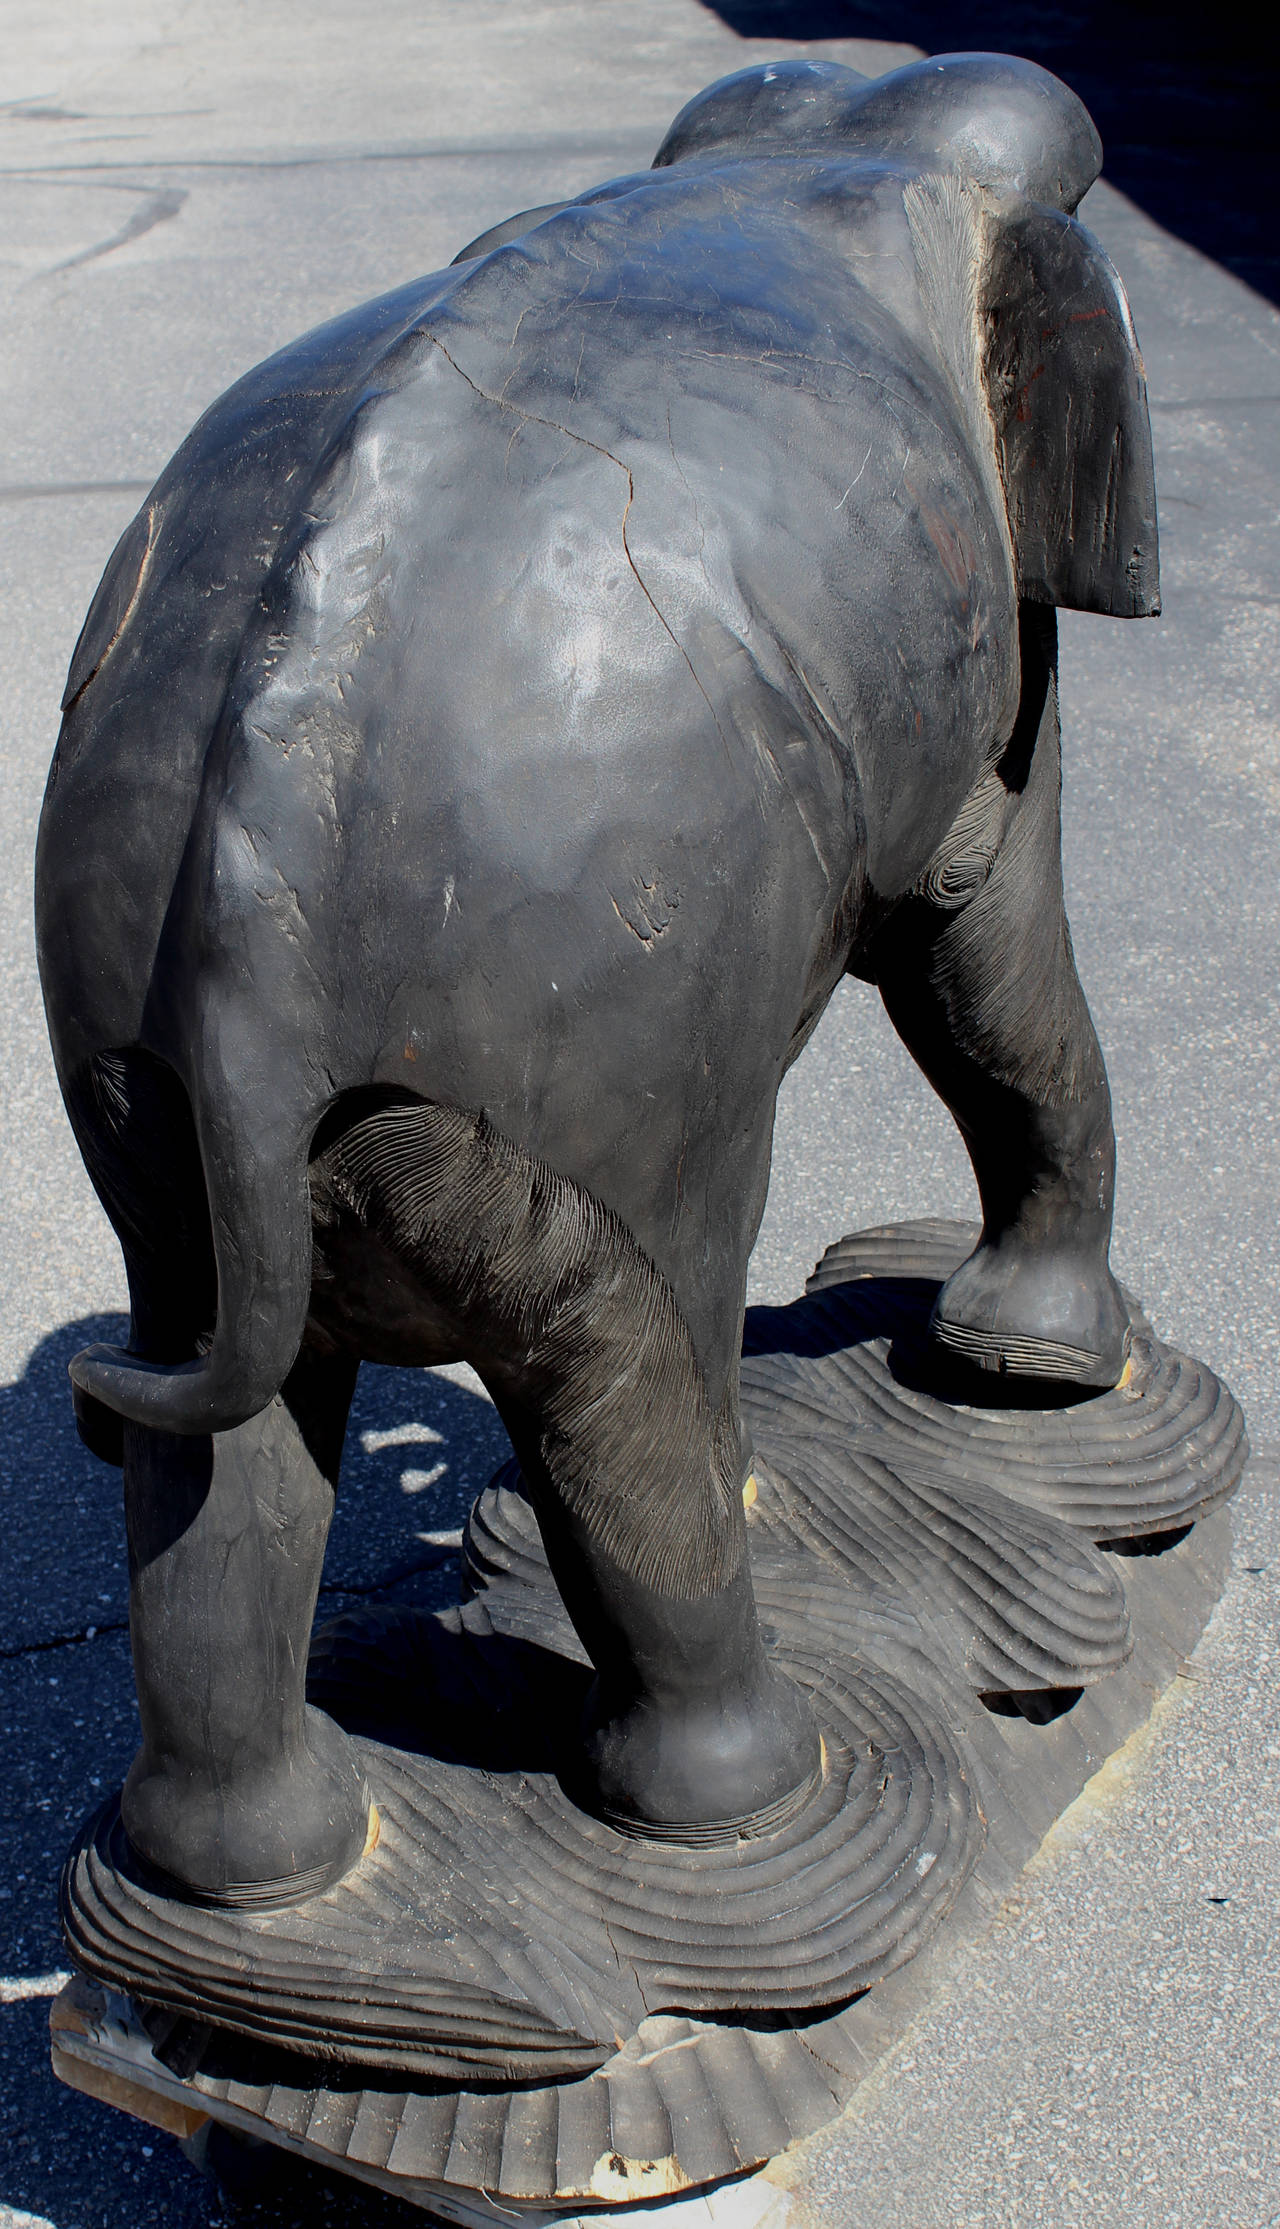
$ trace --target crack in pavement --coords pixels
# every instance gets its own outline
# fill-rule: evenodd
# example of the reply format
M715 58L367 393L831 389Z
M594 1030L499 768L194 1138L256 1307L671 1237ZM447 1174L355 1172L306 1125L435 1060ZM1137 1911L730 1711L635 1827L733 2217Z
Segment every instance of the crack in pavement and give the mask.
M64 482L0 484L0 503L79 497L103 494L146 494L154 483L146 480L104 480Z
M515 160L548 156L580 157L583 152L609 154L633 144L639 153L637 167L649 168L650 151L661 138L667 124L659 121L651 131L624 135L600 133L493 143L482 141L329 151L265 158L247 155L144 157L118 163L95 161L0 165L0 177L54 178L58 174L106 173L127 168L135 172L145 169L237 171L279 171L345 167L362 164L464 160Z
M128 1631L127 1620L109 1620L100 1625L91 1626L74 1633L52 1636L13 1646L0 1648L0 1662L16 1662L37 1654L47 1653L92 1642L107 1635Z
M158 225L177 217L188 196L186 188L166 187L149 191L144 185L126 189L146 196L142 203L116 232L104 240L66 259L38 276L48 277L68 271L104 257L142 236Z
M364 1600L387 1591L411 1578L441 1569L459 1552L455 1544L449 1544L422 1557L399 1563L369 1582L351 1583L336 1580L323 1583L319 1590L320 1596L336 1596L353 1600ZM100 1638L128 1632L129 1626L126 1618L107 1620L74 1632L40 1638L26 1643L0 1648L0 1663L17 1662L34 1655L44 1654L91 1643Z

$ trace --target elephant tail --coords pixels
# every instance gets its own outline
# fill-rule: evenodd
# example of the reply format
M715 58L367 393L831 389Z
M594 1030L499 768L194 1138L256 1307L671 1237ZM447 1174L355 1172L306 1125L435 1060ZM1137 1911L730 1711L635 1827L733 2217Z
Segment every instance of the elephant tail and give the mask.
M312 1265L308 1130L292 1124L258 1126L208 1108L197 1133L186 1094L173 1071L144 1053L98 1055L89 1120L82 1103L73 1116L87 1163L125 1251L134 1310L130 1350L99 1344L84 1349L70 1362L70 1377L80 1393L126 1419L163 1431L193 1435L233 1429L267 1407L298 1358L309 1307Z

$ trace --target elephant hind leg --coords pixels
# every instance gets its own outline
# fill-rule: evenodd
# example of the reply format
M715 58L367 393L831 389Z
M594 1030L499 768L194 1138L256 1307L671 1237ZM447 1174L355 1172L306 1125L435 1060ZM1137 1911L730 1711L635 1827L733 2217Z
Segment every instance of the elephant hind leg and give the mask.
M453 1322L458 1346L484 1378L510 1432L531 1490L554 1576L598 1675L585 1728L581 1776L586 1800L607 1815L657 1835L729 1835L785 1806L807 1787L818 1765L818 1739L797 1693L768 1667L759 1632L746 1553L736 1376L713 1411L674 1292L620 1220L582 1190L521 1151L477 1114L396 1098L360 1117L323 1148L312 1175L320 1213L352 1216L411 1269L435 1319Z
M357 1864L377 1823L359 1753L337 1725L305 1702L308 1650L356 1365L304 1348L279 1395L247 1423L213 1435L175 1435L129 1422L125 1427L125 1503L129 1536L131 1637L143 1741L122 1793L123 1824L135 1850L192 1900L264 1910L320 1892Z
M877 980L894 1026L956 1118L974 1166L984 1214L979 1247L943 1287L934 1314L933 1332L942 1345L985 1370L1101 1388L1116 1384L1128 1354L1128 1314L1108 1264L1114 1181L1114 1135L1103 1059L1075 967L1063 900L1055 622L1053 612L1024 605L1021 628L1023 687L1019 720L1003 759L982 781L919 889L890 929Z
M174 1434L124 1420L90 1396L78 1394L77 1420L94 1450L122 1463L130 1575L130 1627L142 1741L122 1793L122 1817L131 1847L179 1893L203 1903L268 1908L323 1888L358 1861L370 1829L370 1797L358 1755L335 1725L305 1705L305 1666L356 1365L303 1350L279 1394L243 1425L218 1433ZM205 1186L190 1104L174 1070L138 1048L98 1054L69 1100L82 1152L121 1242L129 1278L132 1352L146 1363L183 1365L209 1340L217 1313L217 1280Z

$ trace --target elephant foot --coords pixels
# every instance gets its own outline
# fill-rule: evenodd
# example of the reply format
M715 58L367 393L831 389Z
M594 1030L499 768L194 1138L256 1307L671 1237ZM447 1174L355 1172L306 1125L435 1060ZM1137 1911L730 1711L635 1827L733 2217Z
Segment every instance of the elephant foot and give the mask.
M1060 1249L1034 1248L1015 1233L983 1242L941 1288L931 1319L931 1334L941 1347L981 1370L1022 1379L1044 1379L1100 1391L1115 1387L1123 1374L1129 1350L1129 1317L1120 1289L1104 1263Z
M378 1818L358 1756L344 1734L320 1712L308 1708L302 1741L286 1759L220 1774L173 1761L161 1767L140 1753L126 1781L120 1810L131 1850L179 1897L204 1906L265 1910L286 1906L322 1892L344 1877L377 1842Z
M601 1700L589 1708L586 1757L590 1781L583 1798L587 1809L627 1834L661 1841L709 1846L773 1831L796 1815L822 1780L823 1746L805 1700L787 1678L767 1670L753 1693L683 1709L645 1696L616 1714L605 1715Z

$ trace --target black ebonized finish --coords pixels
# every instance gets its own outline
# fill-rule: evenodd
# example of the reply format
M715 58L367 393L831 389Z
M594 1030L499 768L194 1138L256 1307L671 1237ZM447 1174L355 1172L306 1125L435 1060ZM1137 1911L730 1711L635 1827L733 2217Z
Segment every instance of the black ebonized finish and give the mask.
M738 1378L747 1261L764 1203L776 1091L844 970L867 975L964 1132L983 1199L982 1233L936 1294L934 1366L1096 1391L1122 1377L1133 1327L1108 1265L1114 1146L1104 1066L1074 967L1062 903L1054 604L1136 616L1158 609L1154 499L1143 373L1119 280L1073 212L1101 158L1085 109L1046 72L1002 56L947 56L870 83L833 64L783 63L725 79L680 112L650 170L498 228L450 268L323 327L253 372L204 416L112 558L73 660L38 848L38 943L57 1068L85 1160L126 1252L133 1316L129 1351L89 1348L71 1367L85 1437L123 1459L142 1746L100 1863L169 1903L282 1910L378 1865L370 1794L395 1817L394 1772L303 1697L304 1662L357 1361L474 1362L509 1428L549 1567L593 1676L557 1768L579 1832L738 1851L743 1836L816 1832L842 1734L795 1653L762 1640L743 1508L752 1455ZM1104 1662L1123 1605L1072 1547ZM891 1523L928 1532L931 1493L908 1484Z

